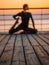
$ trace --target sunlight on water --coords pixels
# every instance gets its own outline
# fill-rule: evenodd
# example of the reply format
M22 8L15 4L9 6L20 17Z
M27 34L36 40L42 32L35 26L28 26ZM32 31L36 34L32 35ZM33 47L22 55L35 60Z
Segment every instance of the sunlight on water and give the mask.
M38 29L38 31L49 31L49 9L44 9L41 11L41 9L30 9L29 12L31 12L34 20L34 23L35 23L35 28ZM9 30L15 22L15 21L12 16L15 14L22 11L22 10L19 10L17 9L17 10L0 10L0 32L8 32ZM31 19L29 23L29 27L33 28L32 24ZM19 22L16 27L22 22L20 17L20 18ZM42 12L42 13L41 12ZM45 14L45 15L44 14ZM41 16L42 15L42 16Z

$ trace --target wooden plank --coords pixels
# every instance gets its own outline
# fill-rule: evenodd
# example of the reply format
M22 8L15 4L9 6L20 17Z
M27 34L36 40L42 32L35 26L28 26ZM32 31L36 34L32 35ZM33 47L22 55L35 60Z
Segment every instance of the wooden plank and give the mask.
M23 45L25 50L25 54L27 63L27 65L40 65L39 60L38 60L34 51L27 38L24 34L22 37L23 37ZM37 45L37 43L34 44L33 42L33 45ZM34 40L31 41L36 42ZM30 35L29 36L30 38Z
M39 59L41 63L41 65L49 65L49 56L47 54L40 45L33 45L31 39L30 35L29 37L31 44L35 51L37 56L38 56ZM35 36L37 35L33 35ZM36 37L36 38L37 38L38 37ZM38 41L39 41L39 40L38 39Z
M30 35L29 33L28 35L24 35L23 33L22 35L17 35L17 38L16 35L12 35L10 39L10 35L7 35L7 37L5 37L5 39L3 39L5 35L0 35L2 37L0 38L2 41L0 42L0 65L49 65L49 45L46 42L48 42L49 43L49 40L47 41L47 39L40 35L39 36L36 35ZM44 39L46 42L43 41L42 39ZM38 37L41 36L41 38ZM15 39L17 40L15 41ZM41 38L43 38L41 39ZM39 41L37 42L37 41ZM15 44L15 46L14 45ZM5 50L3 51L3 50ZM16 38L15 38L16 37ZM3 39L3 40L2 39ZM2 52L3 52L3 53ZM48 54L47 54L48 53ZM41 64L40 64L41 63Z
M39 35L41 39L47 43L49 46L49 40L42 35Z
M20 34L19 36L18 34L16 39L15 46L14 53L12 65L25 65L24 55L23 50L21 38Z
M49 40L48 40L42 36L40 35L39 35L44 41L45 39L45 43L48 44L49 44ZM45 45L47 46L43 46L46 50L48 53L49 55L49 45Z
M8 36L1 42L0 43L0 58L2 54L6 44L10 36Z
M12 58L13 48L15 36L12 36L8 42L8 43L5 48L4 52L1 57L0 60L0 65L10 65L11 63Z
M41 46L34 46L34 50L35 49L38 56L42 64L43 65L49 65L49 57L46 53L42 48Z
M49 35L43 35L46 36L49 40Z
M0 35L0 43L1 41L2 40L7 36L5 35Z
M34 36L38 42L41 47L42 47L45 51L49 56L49 50L46 49L47 46L49 49L49 46L45 43L47 42L45 42L38 37L39 36L34 35ZM46 46L46 47L45 48L45 46Z
M48 53L49 56L49 46L45 45L47 46L42 46L45 48Z
M28 35L30 40L33 46L34 45L39 45L35 40L33 37L34 36Z
M33 35L39 42L41 45L47 45L44 41L37 36L35 35Z

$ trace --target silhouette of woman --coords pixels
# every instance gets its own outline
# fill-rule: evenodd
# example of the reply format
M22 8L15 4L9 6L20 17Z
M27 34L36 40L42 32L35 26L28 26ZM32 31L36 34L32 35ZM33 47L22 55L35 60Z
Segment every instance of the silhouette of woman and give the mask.
M15 23L9 31L9 34L12 34L20 30L24 30L26 33L30 33L35 34L37 33L37 30L35 28L34 21L30 12L27 12L27 11L29 8L27 4L24 4L23 7L23 11L18 13L19 14L14 15L13 18L17 21ZM18 19L15 17L20 16L22 20L22 22L18 27L14 29L15 25L16 25L19 19L18 17ZM32 28L28 28L29 20L31 18L33 26L33 30Z

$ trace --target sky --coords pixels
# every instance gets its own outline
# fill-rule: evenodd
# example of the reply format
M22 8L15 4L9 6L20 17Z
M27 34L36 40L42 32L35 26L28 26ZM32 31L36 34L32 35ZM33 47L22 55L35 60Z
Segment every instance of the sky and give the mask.
M44 7L49 7L49 0L0 0L0 8L22 8L23 4L26 4L24 3L28 4L30 8L44 8L42 7L46 8Z
M0 0L0 8L22 8L23 4L28 4L30 8L49 8L49 0ZM12 10L12 11L8 11L9 10L5 11L5 14L10 14L11 13L13 14L14 12L17 12ZM31 12L36 12L38 13L41 12L41 10L31 10ZM43 10L43 13L49 13L49 9L45 9L45 10ZM4 31L2 29L4 29L4 26L0 26L1 31ZM3 11L2 10L0 10L0 14L3 14ZM47 26L47 28L49 28L49 25ZM5 28L8 28L8 26L6 26ZM39 26L38 28L40 28ZM45 30L47 30L46 28ZM46 22L47 22L47 19ZM2 17L1 17L2 18ZM6 21L7 22L7 21ZM11 22L11 21L10 21ZM43 22L43 21L42 21ZM44 21L45 22L45 21ZM1 23L0 23L1 24ZM43 27L44 27L44 26ZM46 27L46 26L45 26Z

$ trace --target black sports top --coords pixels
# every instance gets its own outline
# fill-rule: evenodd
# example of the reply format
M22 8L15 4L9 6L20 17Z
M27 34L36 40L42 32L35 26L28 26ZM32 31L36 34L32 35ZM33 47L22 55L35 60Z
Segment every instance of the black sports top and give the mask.
M34 23L31 13L27 12L23 12L23 11L19 13L13 16L13 17L15 20L17 16L20 16L22 20L21 26L22 25L24 27L28 27L28 26L29 21L30 17L33 23L33 27L34 27Z

